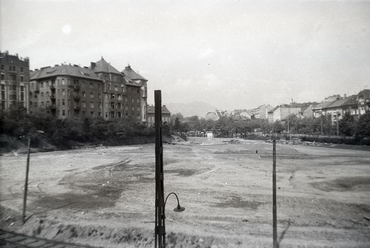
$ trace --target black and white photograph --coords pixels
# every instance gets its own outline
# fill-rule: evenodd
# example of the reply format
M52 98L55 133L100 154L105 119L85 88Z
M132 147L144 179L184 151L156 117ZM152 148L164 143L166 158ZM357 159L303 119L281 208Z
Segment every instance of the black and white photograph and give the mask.
M251 247L294 248L370 248L370 0L364 0L94 0L0 0L0 71L1 75L0 114L0 247L116 248L120 247L239 248Z

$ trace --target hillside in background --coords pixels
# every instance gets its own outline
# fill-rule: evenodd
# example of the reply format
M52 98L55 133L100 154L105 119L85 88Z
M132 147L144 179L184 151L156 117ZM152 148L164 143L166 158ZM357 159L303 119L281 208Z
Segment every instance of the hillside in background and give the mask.
M168 109L171 113L172 114L180 113L185 117L190 117L196 115L200 118L204 118L206 113L211 111L215 111L217 108L207 103L203 102L193 102L189 103L167 103L165 104Z

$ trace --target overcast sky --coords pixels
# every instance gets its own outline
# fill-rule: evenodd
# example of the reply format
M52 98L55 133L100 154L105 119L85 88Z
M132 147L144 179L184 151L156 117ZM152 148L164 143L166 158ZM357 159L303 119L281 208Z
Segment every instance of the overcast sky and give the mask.
M116 1L90 0L84 1L68 0L0 0L1 18L1 51L8 50L11 55L17 53L22 57L29 57L31 69L63 63L79 64L86 67L102 57L121 72L128 64L148 80L148 103L153 104L154 90L161 89L163 103L184 103L196 101L204 101L220 109L254 108L262 104L274 105L291 102L322 101L325 97L335 94L356 94L364 88L370 89L370 1L254 1L210 0L204 1L148 0Z

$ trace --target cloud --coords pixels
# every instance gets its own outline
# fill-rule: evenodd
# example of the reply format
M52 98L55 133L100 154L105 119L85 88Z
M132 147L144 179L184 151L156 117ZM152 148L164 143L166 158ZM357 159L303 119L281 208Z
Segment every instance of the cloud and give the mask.
M211 48L208 48L204 50L198 55L198 59L200 60L205 59L211 56L214 52L215 51Z

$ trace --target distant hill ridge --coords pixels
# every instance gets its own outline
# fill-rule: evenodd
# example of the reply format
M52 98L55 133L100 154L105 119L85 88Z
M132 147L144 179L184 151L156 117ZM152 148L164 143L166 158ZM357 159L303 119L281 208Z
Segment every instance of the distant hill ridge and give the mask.
M204 118L207 112L214 111L217 109L217 108L207 103L203 102L193 102L189 103L165 103L166 106L171 113L172 114L180 113L185 117L197 116L200 118Z

